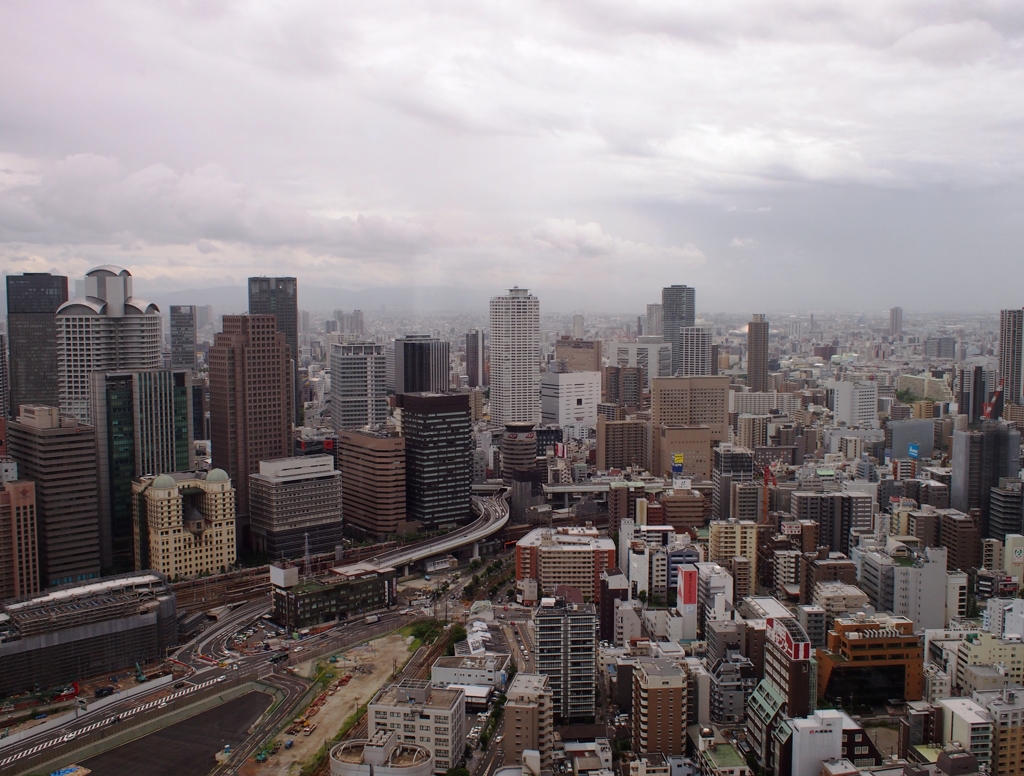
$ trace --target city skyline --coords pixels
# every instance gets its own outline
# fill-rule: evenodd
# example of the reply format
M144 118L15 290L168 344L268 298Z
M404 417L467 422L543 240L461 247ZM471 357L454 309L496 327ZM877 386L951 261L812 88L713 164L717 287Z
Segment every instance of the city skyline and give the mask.
M268 10L174 8L50 10L26 6L2 10L1 87L11 118L0 132L0 266L9 272L51 271L77 278L93 265L132 265L141 292L241 285L249 275L293 275L303 284L350 290L453 287L485 297L518 283L559 307L643 311L654 289L679 281L699 288L705 309L766 310L799 305L964 310L1013 306L1013 292L988 281L1013 270L1024 226L1014 215L1024 194L1016 122L1021 110L1020 18L1011 11L978 7L766 5L735 14L723 9L598 7L594 12L532 3L515 10L457 3L441 16L424 9L395 13L368 4L343 14L314 3ZM966 256L973 272L950 283Z

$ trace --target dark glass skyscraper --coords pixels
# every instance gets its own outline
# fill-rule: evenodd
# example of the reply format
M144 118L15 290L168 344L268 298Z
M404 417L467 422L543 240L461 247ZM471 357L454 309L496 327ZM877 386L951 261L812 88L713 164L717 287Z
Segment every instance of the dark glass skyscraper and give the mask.
M485 354L484 349L484 333L478 329L474 329L466 334L466 367L469 387L482 387L486 385L484 365Z
M429 531L451 528L471 517L472 453L472 427L468 396L464 394L406 394L396 396L397 406L402 409L402 431L405 438L406 464L406 504L408 520L420 524L420 530Z
M68 298L68 282L66 277L41 272L7 276L7 295L9 354L9 412L16 417L20 404L36 404L54 406L59 405L58 386L55 313Z
M423 392L444 393L450 389L450 352L449 343L426 335L406 335L395 340L395 393L418 393Z
M769 390L768 381L768 361L769 325L763 314L754 314L748 325L747 356L747 384L751 392L765 392Z
M290 358L294 360L295 380L294 417L297 423L300 416L302 405L299 399L301 387L298 377L299 359L298 338L298 327L299 319L297 301L297 280L293 277L250 277L248 281L249 315L275 315L277 319L277 331L285 335L285 342L290 349Z
M170 307L171 355L171 368L196 371L196 307L188 305L175 305Z
M672 344L672 375L676 374L682 362L679 333L681 328L695 326L695 289L684 285L674 285L662 289L662 314L663 336L664 340Z

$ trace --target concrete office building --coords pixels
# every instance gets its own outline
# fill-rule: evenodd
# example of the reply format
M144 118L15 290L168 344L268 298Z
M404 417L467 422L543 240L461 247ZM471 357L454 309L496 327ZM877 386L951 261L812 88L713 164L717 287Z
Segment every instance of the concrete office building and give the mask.
M587 601L596 602L600 588L601 574L616 566L616 548L613 540L599 534L596 529L581 527L536 528L516 543L516 594L521 603L534 606L542 597L554 595L556 586L565 585L578 589Z
M754 314L748 325L747 346L747 385L752 392L763 392L769 390L768 363L769 325L763 314Z
M222 327L209 351L212 453L212 465L227 472L236 490L236 535L241 549L249 539L248 475L259 472L259 462L292 456L293 391L294 372L286 335L280 332L274 315L224 315ZM250 281L250 302L252 302L252 285Z
M468 397L463 394L407 394L396 396L396 402L402 413L402 425L405 444L406 506L409 522L416 524L421 531L450 530L472 518L471 503L473 441Z
M632 674L633 686L632 717L633 751L639 754L658 753L666 755L681 755L686 753L686 732L689 721L689 673L673 660L662 658L639 657L636 661Z
M554 746L554 724L553 697L548 676L539 674L518 673L507 690L503 716L503 748L505 763L521 762L524 750L535 750L540 753L541 768L550 771Z
M689 326L680 328L678 336L679 340L679 364L676 370L676 376L708 376L716 373L713 361L713 328L706 326Z
M443 656L437 659L431 667L431 683L436 687L447 687L452 684L488 686L500 690L505 687L509 669L512 664L511 656L507 654L485 654L481 655L465 655Z
M1024 309L1005 309L1000 311L999 354L999 378L1002 382L1003 390L1003 400L1005 404L1024 404L1024 331Z
M990 489L989 502L988 538L1004 541L1007 535L1018 534L1024 531L1024 481L1018 478L1010 478L1000 477L998 485Z
M163 576L150 572L111 577L3 603L0 607L0 692L4 696L62 685L88 677L103 676L162 660L177 643L177 630L175 596Z
M478 329L474 329L466 334L466 368L469 388L488 386L487 375L484 333Z
M947 556L945 547L928 547L921 553L893 550L892 554L882 551L858 552L860 568L859 585L866 594L877 611L887 611L912 619L916 631L942 628L946 625Z
M100 573L99 529L96 481L96 441L93 427L81 424L73 416L61 415L57 408L22 404L17 420L8 425L9 454L18 465L19 476L36 484L37 537L39 549L40 587L47 587L81 582L96 578Z
M605 398L607 403L635 411L642 408L645 403L644 390L645 378L642 367L630 367L608 366L603 369Z
M975 756L982 772L989 772L989 766L993 758L993 723L986 709L975 701L968 698L946 698L938 701L942 716L942 729L946 740L959 742L965 749Z
M403 742L418 744L433 752L436 774L442 775L451 768L456 767L463 761L466 737L465 695L461 689L455 690L433 688L424 680L405 679L395 684L389 685L380 690L369 702L367 712L368 732L371 739L381 730L393 730L400 735Z
M729 442L728 407L729 378L725 376L685 377L653 378L652 383L651 411L653 424L656 428L663 424L670 425L693 426L705 425L710 429L712 442L716 443Z
M765 447L768 443L768 427L771 420L771 415L756 415L743 413L737 417L737 430L736 441L739 446L752 449L756 447Z
M672 353L671 344L664 341L661 335L638 337L636 342L613 342L608 349L609 365L621 367L636 367L642 369L644 381L643 390L647 392L651 391L651 379L655 377L672 377Z
M354 536L383 541L390 535L406 532L406 472L405 439L383 432L342 431L338 436L339 453L338 458L342 481L342 498L345 531Z
M790 512L794 520L814 522L818 527L819 545L829 547L834 551L850 554L850 533L853 529L870 531L873 526L873 502L870 494L855 491L833 492L794 491L790 497Z
M490 348L491 380L490 411L492 420L499 423L518 422L538 422L540 414L539 387L540 303L528 290L515 287L505 296L492 297L490 301Z
M332 553L342 542L342 491L341 472L335 469L333 455L311 455L260 462L259 472L249 476L250 508L250 522L254 547L272 560L301 558L307 551L311 554Z
M591 430L597 427L597 405L601 398L601 373L597 371L578 371L567 373L546 372L542 375L540 388L541 394L541 422L546 425L558 425L573 437L579 439L589 438Z
M302 562L293 563L279 562L270 566L270 579L274 622L291 632L329 622L334 623L354 618L363 619L361 615L389 607L395 603L394 589L397 572L392 568L377 570L359 565L349 573L342 569L333 569L329 576L317 578L299 578Z
M33 595L39 592L39 572L35 483L25 480L18 480L16 472L13 477L0 483L0 601Z
M676 479L681 477L699 481L710 480L712 475L712 444L711 429L705 425L695 426L663 425L652 428L654 436L651 442L651 472L657 476Z
M835 425L845 424L850 427L869 428L878 428L878 382L873 380L861 381L846 381L828 380L826 384L828 406L833 411L833 421Z
M967 572L982 567L981 548L981 535L980 516L976 514L968 515L953 509L939 510L941 516L939 544L947 548L947 560L949 570L959 570Z
M5 334L0 334L0 420L6 420L10 414L10 386L7 337Z
M420 334L410 334L395 339L395 393L421 393L422 392L441 393L447 392L451 386L450 348L449 343L428 335Z
M173 579L194 577L204 574L225 573L236 561L235 491L225 471L216 468L206 472L177 472L141 478L133 483L135 570L154 569Z
M663 308L661 304L648 304L646 310L646 323L643 334L649 336L655 336L659 338L663 336Z
M293 395L290 409L293 413L294 421L298 424L302 409L298 371L300 364L298 332L297 280L293 277L249 277L248 282L249 316L274 316L276 321L276 331L284 336L284 342L289 351L284 358L292 360L292 375L291 384Z
M681 365L681 355L679 337L680 330L684 327L693 327L695 323L695 289L684 285L674 285L662 289L662 303L663 337L672 347L672 375L677 374Z
M593 721L596 713L596 668L598 617L594 604L568 604L562 599L545 598L534 614L535 656L536 673L549 677L555 718L565 723L571 721Z
M6 413L15 418L21 404L58 406L60 400L58 390L56 312L68 299L68 283L66 277L47 273L26 273L6 276L9 395Z
M602 344L600 340L585 340L581 338L563 336L555 341L554 364L554 372L601 372L603 368L602 351Z
M903 330L903 312L901 307L892 307L889 312L889 335L894 338L900 336Z
M331 412L333 428L338 431L383 425L388 417L386 358L383 345L370 343L332 343L330 356L331 378Z
M101 562L104 567L133 568L134 558L132 495L132 481L139 477L156 472L168 473L195 470L195 454L193 440L192 371L155 370L140 372L92 373L91 412L96 424L98 493Z
M156 305L134 297L132 277L128 270L112 266L102 266L89 271L85 276L84 295L61 305L56 314L58 391L61 413L75 416L81 423L92 424L90 398L93 373L127 370L158 370L162 363L160 335L161 325L160 311Z
M181 370L196 371L196 345L197 341L196 330L196 307L189 305L173 305L170 309L171 357L171 370Z

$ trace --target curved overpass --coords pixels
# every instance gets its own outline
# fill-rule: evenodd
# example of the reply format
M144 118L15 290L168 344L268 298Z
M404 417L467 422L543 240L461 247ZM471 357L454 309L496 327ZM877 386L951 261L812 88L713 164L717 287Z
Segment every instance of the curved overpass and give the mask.
M490 498L472 497L473 508L481 515L477 520L448 534L384 553L376 557L346 566L336 567L333 572L343 575L355 575L385 568L406 566L431 557L451 552L467 545L481 541L501 530L509 520L508 489L502 488Z

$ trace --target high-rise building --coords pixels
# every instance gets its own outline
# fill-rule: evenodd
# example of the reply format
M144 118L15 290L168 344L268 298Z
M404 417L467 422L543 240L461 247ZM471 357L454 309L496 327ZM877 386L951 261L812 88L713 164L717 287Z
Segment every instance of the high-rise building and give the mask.
M1009 478L1001 477L997 486L990 489L989 516L987 538L992 538L1001 541L1005 541L1007 535L1020 534L1024 529L1024 481L1018 478Z
M684 285L674 285L662 289L662 305L663 339L672 345L672 375L677 374L681 365L681 355L679 337L680 330L684 327L693 327L695 323L695 289Z
M311 554L330 553L342 542L342 493L341 472L335 469L333 455L309 455L260 462L259 472L249 476L251 532L255 548L273 560L301 558L307 550Z
M37 534L41 588L95 579L100 573L100 560L96 478L96 441L93 427L81 424L72 416L62 415L56 407L22 405L17 419L8 425L9 453L18 465L20 478L36 483Z
M124 571L130 569L134 556L133 543L132 483L134 479L157 472L168 473L193 470L195 466L191 386L192 372L188 370L157 370L141 372L93 372L90 413L96 423L98 494L101 563L106 569L114 565Z
M553 699L548 677L540 674L517 673L506 691L506 702L503 713L503 749L506 763L521 762L524 750L535 750L539 752L542 770L551 770L552 756L554 745L554 728Z
M606 471L613 468L622 469L634 466L649 470L650 444L650 425L644 420L632 420L608 421L599 417L597 425L597 441L596 464L599 471Z
M678 335L679 341L679 362L675 369L676 376L702 376L714 374L712 353L713 337L713 328L705 326L689 326L680 328Z
M355 536L381 541L394 534L406 533L406 481L405 438L383 432L347 430L338 433L338 466L342 475L342 493L344 524L345 530Z
M402 411L402 431L405 438L405 467L407 520L418 524L420 531L451 530L471 517L472 458L473 452L472 427L468 397L464 394L407 393L396 396L397 405Z
M515 287L505 296L492 297L490 301L490 354L491 376L490 412L492 420L499 423L516 422L537 422L540 416L539 385L540 380L539 363L539 323L540 307L539 300L526 289Z
M173 305L170 311L171 345L171 368L196 371L196 345L197 341L196 312L196 306L180 305Z
M1024 694L1018 689L974 692L974 700L986 709L992 721L993 730L991 774L1014 774L1020 772L1020 765L1024 758Z
M647 392L651 391L651 379L658 377L670 377L672 373L672 352L671 345L663 340L661 336L640 336L636 342L612 342L608 352L610 366L624 367L637 367L643 370L643 391Z
M336 431L382 425L388 420L388 406L386 382L387 374L386 356L383 345L370 343L334 343L331 347L330 359L331 375L331 410L333 427Z
M469 387L483 387L487 385L486 377L484 333L478 329L474 329L466 334L466 367Z
M764 392L770 389L768 377L768 360L769 326L764 314L754 314L748 325L747 350L747 385L751 391Z
M997 372L982 365L975 364L956 368L956 398L959 414L966 416L969 424L974 426L982 421L985 404L996 389L998 381Z
M31 595L39 591L39 572L35 483L27 480L18 480L16 475L0 484L0 601Z
M10 382L8 348L8 342L6 334L0 334L0 419L5 419L9 417L11 413L10 404Z
M990 537L989 510L992 488L997 487L1001 478L1016 478L1019 473L1019 452L1021 441L1020 432L1003 423L990 421L983 423L981 430L967 431L954 431L952 442L952 479L950 491L951 506L963 512L976 508L981 510L983 536Z
M644 335L649 336L656 337L660 339L663 337L663 309L662 304L647 304L646 323L644 330Z
M405 393L444 393L450 389L450 362L449 343L427 335L412 334L397 338L394 343L395 351L395 392L400 394Z
M642 367L632 367L606 366L604 370L604 376L606 399L607 403L626 408L640 409L644 406L645 376Z
M68 282L66 277L40 273L26 273L21 275L8 275L6 279L7 299L7 316L9 395L6 416L15 417L21 404L55 406L59 404L57 361L57 334L54 321L56 312L68 299Z
M982 566L981 547L981 529L979 513L966 514L954 509L937 510L940 514L940 544L947 548L948 569L969 572Z
M206 574L226 572L236 561L235 490L226 472L218 467L206 472L178 472L142 477L133 483L135 570L154 569L171 578L188 578Z
M572 327L572 335L573 339L581 340L584 337L585 327L584 315L577 314L573 316Z
M684 377L656 378L652 380L651 399L652 422L656 428L662 424L671 425L694 426L705 425L710 429L712 442L725 442L729 441L728 416L729 377L725 376L709 376L705 377Z
M84 280L84 295L62 304L56 314L58 381L61 413L76 416L82 423L92 423L90 400L92 373L131 370L158 370L162 363L160 335L162 318L156 305L133 296L133 279L128 270L112 266L102 266L89 271Z
M563 337L555 342L554 365L554 372L601 372L603 367L602 354L602 344L600 340L571 339L567 337Z
M597 424L597 406L601 397L601 372L571 372L567 373L547 372L542 375L541 384L541 422L546 425L558 425L570 436L579 439L589 438L590 432Z
M555 717L563 722L594 720L596 713L596 676L598 617L594 603L569 604L563 599L546 599L534 614L534 631L536 635L535 665L537 673L545 675L549 678Z
M878 415L878 382L873 380L855 381L844 381L830 380L825 383L828 405L833 412L834 424L845 424L851 427L877 428L879 424Z
M292 386L293 391L292 412L297 423L303 409L299 397L300 385L298 375L299 368L297 282L295 277L249 277L248 282L249 312L250 316L263 315L274 315L276 322L276 331L284 335L285 343L289 350L287 357L293 361L293 371ZM237 487L238 478L232 475Z
M1004 404L1024 404L1022 396L1024 389L1024 309L1006 309L1000 311L999 370L999 378L1002 382Z
M750 563L750 572L746 586L742 586L734 574L734 593L737 598L754 595L753 583L757 573L757 545L758 527L756 523L750 520L728 520L711 520L709 534L709 560L727 565L733 558L742 557Z
M713 491L712 496L712 513L715 520L727 519L731 513L731 496L734 483L753 481L754 471L754 458L752 450L728 444L723 444L713 449L712 470Z
M666 658L638 657L632 672L632 714L633 751L638 754L659 753L666 755L683 755L686 751L686 731L690 721L688 712L690 704L689 691L690 677L686 669L674 661Z
M901 307L892 307L889 312L889 333L890 337L897 337L901 335L903 330L903 312Z
M563 585L576 588L587 600L596 601L600 590L601 573L615 567L616 554L615 543L611 538L599 536L596 529L580 527L536 528L516 543L516 595L520 602L531 606L544 597L554 595L557 587Z
M279 333L274 315L224 315L223 331L217 334L209 353L212 465L225 470L234 484L236 495L236 535L240 543L247 542L249 517L248 476L259 471L260 461L289 457L292 453L293 390L294 372L289 348L284 334Z
M870 494L855 491L833 492L820 492L796 491L790 495L791 514L794 520L811 522L818 526L819 545L827 546L838 552L850 553L850 530L855 529L862 531L870 531L872 527L872 498Z

